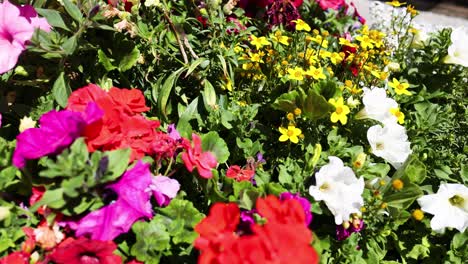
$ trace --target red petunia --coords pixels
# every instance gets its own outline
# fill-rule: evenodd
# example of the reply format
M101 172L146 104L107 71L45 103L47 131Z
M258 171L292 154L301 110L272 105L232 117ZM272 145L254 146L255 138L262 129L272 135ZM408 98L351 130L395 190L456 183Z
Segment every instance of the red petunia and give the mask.
M14 252L0 259L0 264L29 264L29 254L23 252L17 251L19 252Z
M191 172L196 168L200 176L204 178L211 178L212 174L211 170L217 166L217 161L215 156L210 152L202 152L201 139L197 134L192 134L192 138L193 146L186 146L186 152L182 153L181 157L187 169Z
M248 169L243 169L239 167L241 166L235 165L229 167L226 173L226 177L235 179L237 181L250 181L254 175L256 171Z
M231 247L238 237L235 233L235 231L240 220L240 211L238 206L234 203L222 204L224 203L215 203L212 207L208 216L195 226L195 231L200 235L195 241L194 246L201 251L199 259L199 264L212 263L223 250Z
M272 221L284 224L299 225L301 224L304 225L306 218L303 207L301 205L298 201L293 199L285 200L281 201L275 196L270 195L265 198L261 198L257 199L256 203L256 207L260 215L265 218L270 222Z
M56 247L48 257L52 261L57 264L93 264L97 263L104 264L115 264L122 263L121 257L113 253L117 248L116 244L112 241L104 241L92 240L82 237L77 239L69 238L64 241Z

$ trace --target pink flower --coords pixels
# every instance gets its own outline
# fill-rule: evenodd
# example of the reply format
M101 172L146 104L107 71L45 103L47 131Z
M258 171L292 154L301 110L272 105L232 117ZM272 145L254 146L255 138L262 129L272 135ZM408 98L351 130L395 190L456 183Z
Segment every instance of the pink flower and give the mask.
M140 161L131 169L126 171L117 182L109 186L109 189L113 190L118 196L117 200L110 204L90 213L77 222L66 222L70 227L76 231L76 236L81 236L89 234L92 239L101 241L112 240L119 235L128 231L135 221L144 218L152 218L152 211L150 199L150 194L146 191L152 182L152 175L149 169L149 165Z
M44 18L39 18L33 7L28 5L21 7L16 6L12 4L7 0L0 4L0 74L4 73L12 69L17 63L19 56L26 48L26 43L32 38L35 28L39 28L50 32L50 26Z
M324 10L326 10L330 8L335 10L339 10L342 7L347 7L345 0L317 0L318 3L320 7Z
M203 152L201 145L201 139L197 134L192 134L193 147L190 146L186 147L186 152L182 153L181 157L187 169L191 172L196 167L200 176L204 178L211 178L212 174L211 170L217 166L217 161L215 156L210 152Z
M47 155L58 154L64 149L73 143L75 139L81 136L87 124L94 122L100 119L102 115L102 111L94 103L90 103L86 109L85 114L68 110L58 111L53 110L43 115L39 120L40 128L31 128L26 130L17 136L16 148L13 155L13 164L19 168L23 168L26 164L26 160L36 159Z
M157 202L161 206L167 206L171 200L171 199L175 198L180 188L180 185L178 181L165 176L156 176L152 178L152 183L150 187Z

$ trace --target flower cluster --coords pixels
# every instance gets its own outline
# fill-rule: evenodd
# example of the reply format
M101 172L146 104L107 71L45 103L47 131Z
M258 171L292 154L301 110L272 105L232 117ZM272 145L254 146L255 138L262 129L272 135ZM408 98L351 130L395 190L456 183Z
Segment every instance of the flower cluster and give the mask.
M241 220L241 213L238 206L233 203L224 204L218 203L211 207L209 215L194 228L199 235L195 242L195 247L201 251L199 263L273 263L289 263L293 257L296 263L318 263L318 255L310 245L312 238L310 230L306 228L306 215L300 202L294 199L286 199L282 201L274 196L268 196L264 198L258 198L256 204L256 213L263 218L264 225L251 221L252 234L241 234L238 230ZM289 244L286 248L282 241L287 240Z

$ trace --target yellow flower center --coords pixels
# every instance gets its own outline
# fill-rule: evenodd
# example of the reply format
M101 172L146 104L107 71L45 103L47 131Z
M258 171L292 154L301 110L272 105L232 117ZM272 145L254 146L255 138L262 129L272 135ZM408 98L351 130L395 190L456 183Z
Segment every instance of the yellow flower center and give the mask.
M335 113L336 112L337 114L341 114L343 112L343 108L340 106L336 107Z
M376 145L376 149L379 150L383 150L384 148L384 144L382 143L377 143Z
M400 179L397 179L392 182L392 187L397 190L401 190L404 186L403 180L402 182Z
M330 187L328 183L325 183L321 185L319 189L321 190L319 191L325 191L329 189Z
M464 202L464 198L458 195L455 195L450 198L449 197L449 202L454 206L460 207L462 206Z
M290 137L294 135L294 131L292 130L288 130L287 133L288 136Z
M424 214L422 210L418 209L417 209L412 212L412 216L415 220L420 221L424 218Z

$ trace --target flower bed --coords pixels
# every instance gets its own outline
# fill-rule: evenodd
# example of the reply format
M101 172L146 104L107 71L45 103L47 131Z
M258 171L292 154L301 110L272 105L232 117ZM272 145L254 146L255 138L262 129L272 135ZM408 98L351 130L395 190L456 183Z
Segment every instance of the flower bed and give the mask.
M369 27L350 0L222 0L68 1L1 1L0 5L0 87L6 87L0 122L0 263L422 263L462 263L468 259L468 197L467 136L468 34L462 29L444 29L428 33L416 29L412 22L419 12L397 1L388 2L396 11L383 27ZM31 110L21 105L21 97L30 99Z

